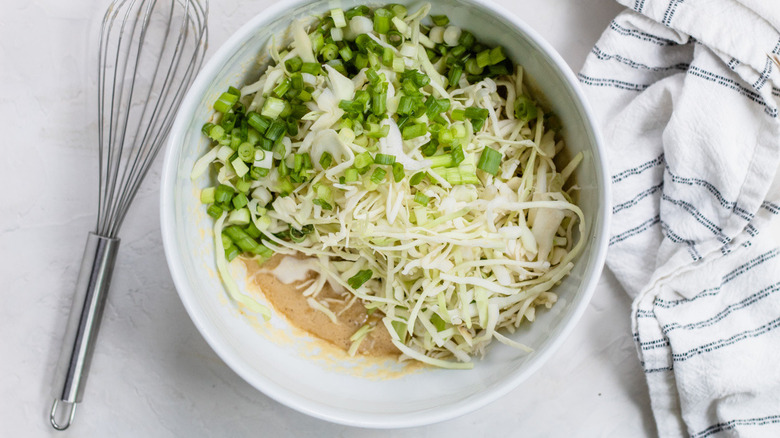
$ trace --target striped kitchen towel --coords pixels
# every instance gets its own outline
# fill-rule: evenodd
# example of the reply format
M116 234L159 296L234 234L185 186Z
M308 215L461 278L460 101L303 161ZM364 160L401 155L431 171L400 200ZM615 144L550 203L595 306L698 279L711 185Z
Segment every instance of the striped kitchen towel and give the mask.
M611 23L589 55L579 77L600 122L608 152L613 188L613 218L607 264L634 300L631 317L641 366L644 370L659 434L664 437L780 436L780 239L775 231L780 213L780 119L780 73L769 57L780 53L780 1L768 0L618 0L629 8Z

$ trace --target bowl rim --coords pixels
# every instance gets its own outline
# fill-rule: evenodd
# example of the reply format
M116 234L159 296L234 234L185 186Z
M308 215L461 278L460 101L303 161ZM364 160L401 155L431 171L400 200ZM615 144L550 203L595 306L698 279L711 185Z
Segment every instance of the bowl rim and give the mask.
M605 262L611 213L610 209L611 189L607 174L606 152L595 117L574 73L558 52L532 28L515 14L488 0L459 0L501 17L527 37L532 46L544 53L562 77L570 95L574 96L578 114L582 117L592 139L592 152L597 181L599 205L596 210L594 226L591 231L591 245L595 245L577 299L569 317L558 326L558 335L547 342L534 359L521 371L509 375L505 384L473 395L463 400L433 409L401 414L371 414L343 410L299 396L246 366L220 338L216 329L212 330L207 317L189 291L188 278L175 251L176 243L175 220L173 193L177 172L175 159L179 154L189 120L187 109L196 107L213 79L223 65L257 29L278 15L317 0L293 0L286 2L278 2L253 17L230 36L213 54L198 74L182 102L168 138L161 176L160 199L161 232L166 260L177 292L189 316L200 333L209 345L224 362L245 381L266 395L286 406L319 419L350 426L374 428L394 428L420 426L439 422L469 413L490 403L507 394L536 372L560 347L580 320L594 293Z

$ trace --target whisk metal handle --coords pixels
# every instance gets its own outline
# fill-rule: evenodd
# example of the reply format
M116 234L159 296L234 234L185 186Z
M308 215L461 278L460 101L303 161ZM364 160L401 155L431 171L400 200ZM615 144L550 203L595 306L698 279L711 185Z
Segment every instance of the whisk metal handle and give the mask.
M120 240L116 238L105 237L91 232L88 237L78 278L55 377L54 392L54 401L50 415L51 424L55 429L64 430L73 422L76 404L82 401L88 373L115 262ZM67 405L70 410L66 416L66 423L57 422L58 409L61 405Z

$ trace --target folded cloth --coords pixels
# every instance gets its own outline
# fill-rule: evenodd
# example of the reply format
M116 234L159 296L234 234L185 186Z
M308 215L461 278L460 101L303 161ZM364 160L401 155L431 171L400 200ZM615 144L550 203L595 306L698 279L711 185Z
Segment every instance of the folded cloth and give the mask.
M774 231L780 211L780 121L778 117L780 71L769 57L780 53L780 5L777 1L739 0L618 0L630 8L614 19L591 52L579 76L600 123L608 152L613 188L613 220L607 264L634 300L631 316L640 362L646 375L653 410L660 436L745 436L780 437L780 240Z

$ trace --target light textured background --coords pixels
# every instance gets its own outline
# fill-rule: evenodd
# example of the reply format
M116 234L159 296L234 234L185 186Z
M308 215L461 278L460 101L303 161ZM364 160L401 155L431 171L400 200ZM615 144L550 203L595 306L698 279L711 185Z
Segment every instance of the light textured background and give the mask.
M66 1L50 0L23 1L0 0L0 130L3 134L0 181L0 280L4 299L0 311L0 436L124 437L211 436L328 436L353 437L528 436L655 436L645 383L636 358L629 325L629 301L611 275L605 272L593 301L578 326L547 366L508 395L478 411L447 422L419 428L391 431L374 431L331 424L303 415L275 402L242 381L208 347L187 316L174 289L162 252L158 213L159 160L155 163L123 227L120 253L85 396L74 425L65 433L54 432L48 424L54 370L86 235L94 227L97 186L96 118L94 86L97 25L107 2L96 0ZM503 0L498 2L539 31L577 72L598 36L620 9L612 0ZM210 53L251 16L262 12L271 1L212 0L210 19Z

